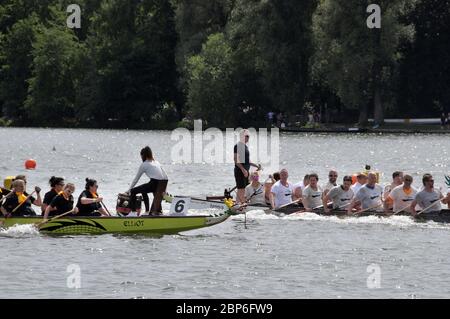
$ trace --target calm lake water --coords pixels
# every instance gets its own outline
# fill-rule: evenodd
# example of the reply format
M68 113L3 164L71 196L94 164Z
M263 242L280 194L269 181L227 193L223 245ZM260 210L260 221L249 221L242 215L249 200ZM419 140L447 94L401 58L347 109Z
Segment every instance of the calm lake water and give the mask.
M306 214L281 218L255 211L248 213L246 229L242 215L210 228L159 237L112 235L88 236L49 236L40 234L27 225L0 231L0 284L0 298L428 298L450 298L450 226L433 223L415 223L407 217L397 216L387 219L371 217L343 219ZM139 164L139 149L149 144L169 175L169 193L200 196L223 193L223 188L233 186L233 164L179 164L171 162L171 132L1 128L2 144L0 177L25 173L30 185L39 185L46 191L49 176L60 175L76 184L78 193L84 186L84 179L89 176L97 179L109 210L114 210L117 193L127 190ZM433 173L437 185L445 188L444 175L450 175L450 135L334 135L280 134L280 165L289 169L292 182L298 182L304 174L314 171L324 178L331 167L337 168L340 176L359 171L368 163L382 173L382 184L389 182L391 171L402 170L413 175L417 187L424 172ZM69 288L67 282L71 265L79 265L81 273L81 288ZM27 158L34 158L38 165L35 171L25 171L23 164Z

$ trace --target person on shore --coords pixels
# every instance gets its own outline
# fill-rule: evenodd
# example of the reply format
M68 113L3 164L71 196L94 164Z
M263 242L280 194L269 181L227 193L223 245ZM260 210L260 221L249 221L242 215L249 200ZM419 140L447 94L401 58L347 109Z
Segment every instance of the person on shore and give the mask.
M245 204L245 189L248 184L249 172L251 166L256 167L258 171L261 169L261 165L256 165L250 161L250 155L249 150L247 144L250 137L249 130L245 129L240 132L240 140L234 147L234 161L235 165L234 170L234 175L236 183L237 193L237 204Z
M259 173L257 171L250 173L250 177L251 183L245 187L245 194L246 202L249 204L258 204L265 205L264 187L259 181Z
M448 204L448 197L444 197L440 190L434 188L434 180L432 175L427 173L428 174L424 174L422 180L424 188L419 192L417 194L415 198L411 204L411 211L413 215L417 215L416 208L417 204L422 210L426 209L426 212L434 212L442 210L441 202L444 204Z
M278 181L280 180L280 173L278 172L276 172L272 174L274 175L269 175L269 178L265 181L264 186L264 193L265 201L266 205L270 206L271 205L271 201L270 196L272 186Z
M363 186L367 183L367 174L362 172L358 172L360 173L357 173L357 182L351 187L355 195L357 194L357 193L361 188Z
M79 195L76 207L78 208L78 216L110 216L104 209L100 203L103 201L103 198L98 195L98 185L96 180L88 178L86 178L85 190Z
M327 183L323 188L323 193L325 197L326 195L332 188L337 186L337 182L338 174L336 170L330 170L329 173L328 178L329 178Z
M376 183L377 179L377 175L373 172L369 172L367 178L367 183L361 187L354 197L351 203L348 208L348 213L352 213L353 208L360 205L362 210L369 210L384 211L382 197L383 190L381 186Z
M49 182L51 189L44 196L43 202L41 208L42 214L44 214L48 206L57 195L62 191L63 191L65 183L64 184L64 179L65 178L52 176L49 181Z
M70 215L74 215L78 213L78 209L76 206L74 209L74 201L73 194L75 191L75 184L69 183L64 186L62 191L61 191L53 198L51 202L47 207L44 213L44 220L48 220L48 217L52 217L64 214L70 211L74 212Z
M325 213L329 213L330 211L328 204L331 200L333 209L337 210L346 208L350 205L352 200L354 196L353 190L351 189L352 181L352 176L344 176L343 180L343 184L331 188L328 193L324 195L323 200L323 205Z
M392 189L388 194L388 198L392 204L393 213L404 212L402 211L412 213L411 206L410 208L412 202L415 198L417 194L417 190L411 186L413 181L412 176L407 174L403 178L403 184L397 186Z
M10 195L6 199L3 203L0 209L4 216L36 216L36 214L32 207L32 205L39 207L42 205L42 200L40 194L41 189L37 186L35 187L35 191L37 195L36 198L27 194L25 191L25 187L26 183L20 179L15 179L12 185L12 190Z
M274 209L278 208L281 206L289 204L293 201L293 185L287 181L289 176L287 169L282 169L280 172L280 180L278 181L272 186L270 194L271 204L271 208Z
M159 162L154 159L152 150L148 145L141 150L140 155L143 163L141 164L128 192L130 195L130 206L132 211L136 211L135 202L136 204L136 195L140 193L142 195L146 211L146 214L153 215L162 215L162 208L161 203L167 188L168 182L168 177L166 173ZM150 181L139 186L135 187L141 177L145 173L150 180ZM148 193L153 193L153 199L152 206L149 208L149 200Z
M294 200L299 200L299 198L301 203L302 198L302 194L304 190L309 184L309 179L310 175L308 174L306 174L303 179L304 180L295 184L294 185Z
M445 112L443 111L442 111L440 119L441 121L441 129L444 129L446 127L447 121L447 116Z
M387 185L384 189L383 195L384 203L384 207L386 212L391 211L393 208L393 202L391 198L389 196L390 192L395 188L403 184L403 172L399 171L395 171L392 175L393 180L392 180L391 184Z
M317 208L322 207L322 200L323 192L322 188L318 184L319 178L316 173L311 173L313 174L309 174L309 184L304 190L302 194L302 201L305 211L312 211Z

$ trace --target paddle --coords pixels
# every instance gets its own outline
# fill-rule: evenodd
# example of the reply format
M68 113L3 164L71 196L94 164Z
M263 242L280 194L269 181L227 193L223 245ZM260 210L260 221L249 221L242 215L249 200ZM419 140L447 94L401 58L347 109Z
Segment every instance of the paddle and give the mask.
M60 218L69 214L73 212L74 210L75 209L71 209L71 210L62 214L56 216L50 219L42 221L43 222L35 223L34 226L39 229L40 229L41 226L47 223Z
M36 193L36 190L34 191L26 197L26 199L12 210L11 214L12 214L19 208L27 201L29 200L27 199L30 199L33 194Z
M287 204L282 205L278 207L274 208L274 210L277 210L285 208L298 203L303 199L299 198L301 199L298 199ZM263 210L267 213L267 212L272 210L272 208L268 208L270 209Z
M424 209L418 213L417 213L416 217L417 216L423 213L428 210L436 204L436 202L433 202L432 204L428 206Z
M372 210L379 207L383 205L383 203L381 203L375 206L370 207L362 210L358 212L356 212L352 215L360 214L364 212Z
M102 200L101 202L100 202L103 208L105 209L109 216L112 216L106 206L103 202Z
M402 209L399 211L394 213L393 215L399 214L400 213L404 211L410 207L410 205L405 206L403 209Z

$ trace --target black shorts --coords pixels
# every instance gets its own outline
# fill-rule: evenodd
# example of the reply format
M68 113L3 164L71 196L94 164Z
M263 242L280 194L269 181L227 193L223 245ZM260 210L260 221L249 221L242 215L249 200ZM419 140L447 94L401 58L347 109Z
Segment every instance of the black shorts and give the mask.
M237 189L245 189L245 187L249 184L248 177L245 177L241 170L241 169L235 167L234 172L234 173L236 184Z

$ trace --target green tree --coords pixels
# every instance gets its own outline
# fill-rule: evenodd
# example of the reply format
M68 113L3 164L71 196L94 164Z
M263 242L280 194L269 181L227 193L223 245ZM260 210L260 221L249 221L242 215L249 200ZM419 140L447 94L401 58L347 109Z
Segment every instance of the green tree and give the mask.
M78 40L73 31L64 25L66 17L61 7L51 7L54 18L47 26L39 25L35 31L35 39L32 52L33 61L31 67L31 76L28 81L29 85L27 97L25 103L26 110L34 124L50 126L71 125L75 123L76 92L79 79L83 77L83 67L81 62L85 53L84 47Z
M174 59L176 40L173 9L168 1L160 0L129 1L125 0L105 0L98 11L94 14L91 24L92 29L89 33L86 43L92 60L88 63L92 67L83 85L86 89L86 94L83 94L79 116L86 119L91 118L94 122L106 126L113 120L118 126L133 127L151 127L156 115L162 111L164 105L173 103L176 92L176 83L177 75Z
M401 18L410 10L414 1L400 0L377 1L381 8L382 20L381 29L369 29L366 24L366 20L369 15L365 10L371 1L341 0L321 0L313 19L313 28L315 43L315 54L313 58L312 73L317 82L327 84L339 97L346 106L360 109L359 123L366 124L368 116L368 104L373 103L375 121L379 124L383 123L385 106L393 103L393 90L398 67L398 62L401 56L400 47L402 39L408 40L413 38L413 28L402 22Z
M236 108L233 104L232 79L233 72L232 57L232 52L231 48L227 42L223 33L218 33L210 36L204 45L200 54L193 56L189 59L188 66L189 82L188 105L194 117L204 119L207 125L221 128L232 127L235 123Z

